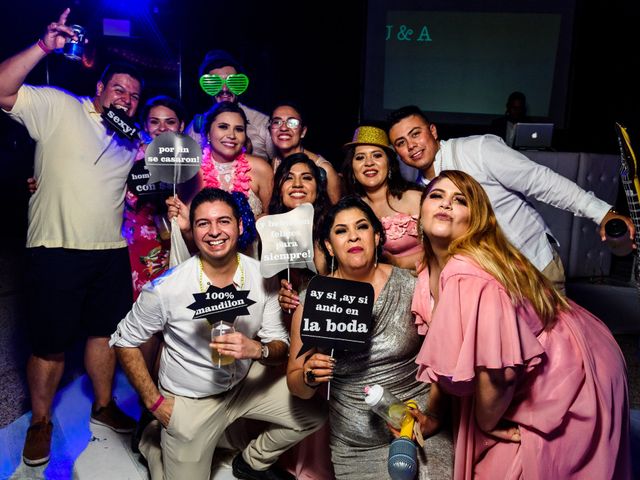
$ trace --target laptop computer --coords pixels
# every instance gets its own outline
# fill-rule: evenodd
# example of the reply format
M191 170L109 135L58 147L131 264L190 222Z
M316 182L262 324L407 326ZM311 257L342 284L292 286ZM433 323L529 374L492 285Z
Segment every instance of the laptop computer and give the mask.
M547 149L551 147L554 128L554 123L517 123L515 126L515 132L513 149Z

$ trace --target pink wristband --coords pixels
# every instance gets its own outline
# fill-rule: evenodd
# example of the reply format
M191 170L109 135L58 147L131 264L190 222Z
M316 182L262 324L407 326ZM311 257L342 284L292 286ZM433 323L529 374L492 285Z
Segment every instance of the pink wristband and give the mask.
M154 404L149 409L150 412L155 412L163 402L165 399L166 398L162 395L161 394Z
M38 39L37 44L43 51L46 54L51 54L54 50L46 46L42 39Z

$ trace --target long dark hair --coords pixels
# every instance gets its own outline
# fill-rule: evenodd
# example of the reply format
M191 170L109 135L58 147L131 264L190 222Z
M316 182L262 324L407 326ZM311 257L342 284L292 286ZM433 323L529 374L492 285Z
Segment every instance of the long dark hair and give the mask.
M160 106L166 107L174 112L179 122L186 122L186 110L183 104L179 101L171 97L164 95L159 95L148 100L144 105L140 113L140 119L141 123L146 124L146 122L151 110L155 107Z
M375 145L383 150L387 157L388 168L387 189L387 204L390 196L400 199L407 190L423 191L423 187L417 184L404 179L401 174L398 160L395 152L391 148ZM343 189L350 194L355 194L361 197L366 197L366 192L360 183L357 181L353 172L353 159L357 145L353 145L347 148L342 168Z
M286 179L292 167L297 164L301 163L307 166L315 179L316 185L316 200L312 203L314 210L314 225L313 232L314 240L318 235L318 228L321 223L327 207L330 203L327 192L326 179L323 177L319 167L304 153L296 153L286 157L276 170L274 178L274 187L268 210L270 214L276 214L288 212L290 210L284 205L281 193L282 186Z
M332 228L337 214L345 210L354 208L363 212L372 226L374 233L379 234L379 241L376 250L376 254L378 259L382 258L383 246L386 240L385 232L381 223L369 205L356 195L347 195L342 198L328 210L322 222L317 240L325 256L327 266L330 268L332 258L325 244L325 240L328 240Z

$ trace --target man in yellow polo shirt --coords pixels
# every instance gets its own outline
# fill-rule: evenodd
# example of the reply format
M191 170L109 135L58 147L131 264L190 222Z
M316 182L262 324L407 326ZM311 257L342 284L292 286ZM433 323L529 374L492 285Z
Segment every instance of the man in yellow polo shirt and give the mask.
M132 66L111 64L97 83L95 98L81 98L52 87L35 87L24 84L26 76L44 57L63 47L68 38L78 39L73 30L66 25L69 8L56 21L50 24L38 42L0 64L0 106L11 118L24 125L36 144L34 168L39 187L30 200L27 250L28 333L32 350L27 366L27 377L31 398L32 418L23 453L23 462L33 467L49 461L52 428L51 405L64 369L65 352L81 334L88 336L85 352L85 366L95 394L90 422L106 426L118 432L129 432L135 428L135 422L118 408L112 398L112 386L115 367L115 355L108 345L108 338L132 304L130 266L125 242L120 235L126 180L137 150L137 142L118 136L101 118L105 107L114 108L124 116L133 117L138 105L142 84L141 75Z

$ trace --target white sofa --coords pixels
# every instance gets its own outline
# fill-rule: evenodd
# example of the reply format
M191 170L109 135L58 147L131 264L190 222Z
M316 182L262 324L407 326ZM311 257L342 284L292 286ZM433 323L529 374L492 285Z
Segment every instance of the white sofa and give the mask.
M570 212L561 210L533 199L529 199L542 216L560 245L559 250L567 278L567 290L568 296L604 320L614 333L640 333L640 293L627 278L624 282L610 278L612 256L610 250L600 239L598 226L589 219L576 217ZM531 151L520 152L532 160L548 167L573 181L584 189L592 192L599 198L612 205L616 203L620 180L619 173L620 159L619 155L576 152ZM411 180L416 178L416 170L401 163L401 170L404 177Z

